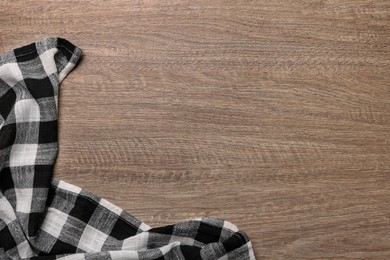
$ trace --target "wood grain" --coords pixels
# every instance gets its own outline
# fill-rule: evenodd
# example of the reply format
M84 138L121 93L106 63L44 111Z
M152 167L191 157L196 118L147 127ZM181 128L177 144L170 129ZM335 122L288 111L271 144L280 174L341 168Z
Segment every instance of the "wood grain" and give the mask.
M84 49L83 59L60 87L60 150L55 172L56 176L105 197L153 227L207 215L228 220L236 224L252 238L257 259L343 258L364 259L390 259L390 2L385 0L315 0L273 0L269 1L219 0L179 1L175 0L101 1L0 1L0 48L3 52L48 36L62 36Z

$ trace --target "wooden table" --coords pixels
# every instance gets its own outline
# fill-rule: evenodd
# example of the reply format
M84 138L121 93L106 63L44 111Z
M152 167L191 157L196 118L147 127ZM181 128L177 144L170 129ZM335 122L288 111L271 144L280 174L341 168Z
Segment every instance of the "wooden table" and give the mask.
M59 36L67 39L83 49L84 55L79 65L62 84L60 92L59 153L55 171L57 177L95 193L111 201L152 226L165 225L192 218L210 216L228 220L236 224L252 238L256 256L260 259L347 258L390 259L390 1L344 0L278 0L262 1L226 0L180 1L176 0L94 1L32 1L0 1L0 50L4 52L49 36Z

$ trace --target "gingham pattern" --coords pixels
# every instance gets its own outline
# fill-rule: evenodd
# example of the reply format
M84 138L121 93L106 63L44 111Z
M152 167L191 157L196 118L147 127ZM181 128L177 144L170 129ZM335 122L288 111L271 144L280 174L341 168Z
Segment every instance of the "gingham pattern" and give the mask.
M52 171L57 152L57 100L59 84L74 67L80 58L81 50L65 39L51 37L22 47L0 56L0 259L57 259L68 260L85 259L203 259L254 259L251 243L246 235L229 222L208 218L188 221L158 228L151 228L145 224L111 203L76 186L52 178Z

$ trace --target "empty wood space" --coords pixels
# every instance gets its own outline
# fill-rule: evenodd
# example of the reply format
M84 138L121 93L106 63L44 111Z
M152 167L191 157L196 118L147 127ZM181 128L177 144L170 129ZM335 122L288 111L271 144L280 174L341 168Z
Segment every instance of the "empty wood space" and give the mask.
M251 237L257 259L341 258L390 259L390 0L273 0L267 1L231 0L187 0L40 1L0 1L0 51L4 52L49 36L64 37L84 50L80 64L64 81L60 89L59 154L56 164L55 176L104 197L153 227L204 216L210 216L231 221Z

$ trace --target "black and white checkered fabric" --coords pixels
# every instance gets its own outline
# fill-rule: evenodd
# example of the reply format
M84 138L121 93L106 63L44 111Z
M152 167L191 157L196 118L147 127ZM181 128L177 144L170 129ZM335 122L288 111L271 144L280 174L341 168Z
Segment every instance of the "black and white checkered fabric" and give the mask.
M164 227L152 228L106 200L63 181L52 179L53 166L57 152L57 101L59 84L75 66L81 56L81 50L65 39L52 37L22 47L0 56L0 259L61 259L65 260L118 259L255 259L250 242L246 234L240 231L231 223L211 218L192 220Z

